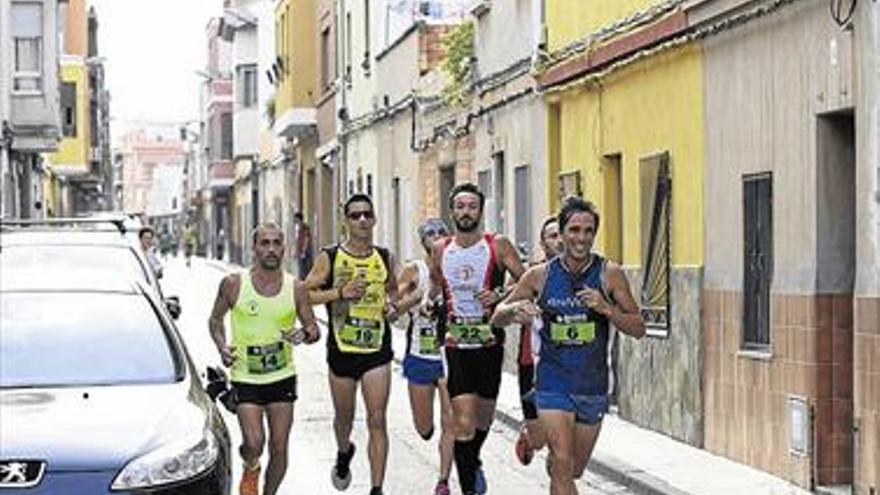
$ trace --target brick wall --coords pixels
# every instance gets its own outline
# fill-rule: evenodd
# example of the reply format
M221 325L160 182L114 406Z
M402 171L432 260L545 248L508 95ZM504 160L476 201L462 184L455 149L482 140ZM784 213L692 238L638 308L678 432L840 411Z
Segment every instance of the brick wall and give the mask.
M853 469L851 428L853 405L853 299L847 296L773 294L771 304L771 354L762 358L740 352L742 333L742 294L737 292L705 290L704 295L703 346L705 350L703 368L705 388L705 443L708 450L772 473L808 488L814 475L819 485L846 483L852 479ZM817 470L811 474L811 458L789 452L790 438L789 399L792 395L806 398L815 411L815 441ZM873 404L875 419L878 399L868 398L868 404Z

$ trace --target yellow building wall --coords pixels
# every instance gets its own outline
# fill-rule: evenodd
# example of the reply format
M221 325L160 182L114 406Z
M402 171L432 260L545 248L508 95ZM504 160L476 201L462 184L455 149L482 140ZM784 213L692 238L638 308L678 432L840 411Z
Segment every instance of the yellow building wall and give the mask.
M631 65L605 78L599 83L590 83L549 96L551 104L548 110L548 158L550 162L551 184L559 184L558 175L580 169L584 197L596 203L600 210L615 203L615 192L605 192L612 180L603 171L602 163L607 155L621 154L622 212L612 212L602 220L596 246L600 252L620 252L613 220L617 213L622 216L622 252L624 265L641 265L640 200L640 160L664 151L669 152L672 183L672 265L701 265L703 261L703 122L702 55L698 45L689 45ZM557 208L559 197L558 188L551 188L551 208Z
M316 0L283 0L276 7L275 13L276 25L276 52L284 62L286 70L276 92L276 116L281 116L286 111L292 108L311 108L315 106L314 98L315 93L317 57L316 36Z
M76 86L76 137L63 137L56 152L47 154L46 157L53 165L65 167L64 172L71 171L68 167L82 167L82 173L88 172L88 147L90 142L89 135L89 93L87 73L85 66L81 63L63 63L61 67L61 81L66 82L74 82Z
M663 2L659 0L546 0L546 24L548 28L548 47L552 51L563 47L619 20Z

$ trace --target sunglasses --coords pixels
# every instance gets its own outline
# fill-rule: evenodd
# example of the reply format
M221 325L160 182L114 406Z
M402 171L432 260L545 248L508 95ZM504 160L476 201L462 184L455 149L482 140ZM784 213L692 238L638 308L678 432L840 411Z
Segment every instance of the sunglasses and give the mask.
M361 211L357 212L350 212L345 216L350 220L356 220L363 219L370 220L374 218L374 215L372 211Z
M424 237L443 236L447 235L447 232L445 230L435 229L428 229L424 231Z

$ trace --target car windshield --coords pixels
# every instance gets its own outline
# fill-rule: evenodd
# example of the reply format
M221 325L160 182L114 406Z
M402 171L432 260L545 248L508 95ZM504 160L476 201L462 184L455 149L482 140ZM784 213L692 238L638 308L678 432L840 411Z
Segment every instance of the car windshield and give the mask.
M179 357L151 304L143 295L105 292L0 292L0 388L154 383L171 383L179 377L181 368Z
M125 279L150 282L148 275L135 253L128 246L98 245L34 245L22 244L3 246L0 262L0 273L4 274L3 286L7 289L11 289L32 284L35 278L45 278L39 274L54 276L62 274L75 280L79 275L83 278L119 278L121 273Z

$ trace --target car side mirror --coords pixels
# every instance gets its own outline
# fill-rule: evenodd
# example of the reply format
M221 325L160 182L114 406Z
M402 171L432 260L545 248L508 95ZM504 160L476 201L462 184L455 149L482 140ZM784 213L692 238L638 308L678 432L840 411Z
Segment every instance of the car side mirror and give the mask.
M172 296L165 298L164 303L171 317L176 321L180 316L182 311L179 299L179 297L175 296Z

